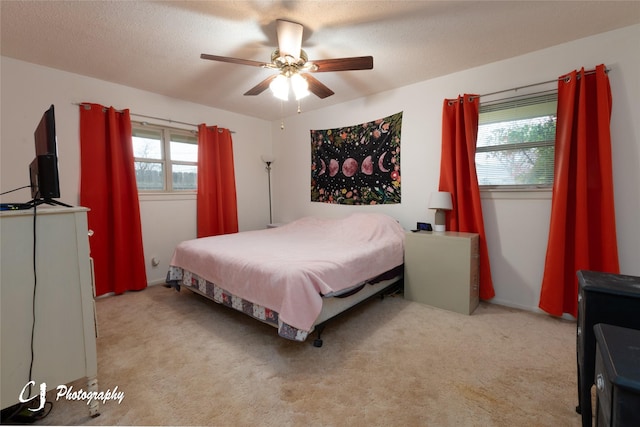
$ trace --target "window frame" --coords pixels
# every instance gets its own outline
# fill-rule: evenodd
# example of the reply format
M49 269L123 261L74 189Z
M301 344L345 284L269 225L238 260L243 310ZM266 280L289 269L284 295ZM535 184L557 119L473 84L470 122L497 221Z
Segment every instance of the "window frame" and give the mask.
M193 162L182 160L173 160L171 157L171 150L172 134L182 135L190 138L195 137L195 142L192 144L197 145L198 132L190 130L166 126L139 121L131 121L133 138L133 132L137 129L141 130L150 129L160 132L161 150L161 158L159 159L140 157L134 157L134 162L161 163L163 170L163 189L143 189L137 188L139 194L181 194L188 195L197 193L197 174L196 177L196 188L192 189L173 189L173 165L184 165L197 167L198 164L197 159ZM189 143L183 141L176 142Z
M525 105L540 105L551 102L557 103L557 89L517 96L509 98L494 100L480 104L478 128L483 125L482 114L492 111L501 110L505 111L514 110ZM494 192L498 193L521 192L551 192L553 185L553 169L550 174L552 182L548 184L479 184L479 188L481 192ZM555 151L555 132L552 140L531 141L516 143L498 144L480 147L476 145L476 153L496 152L517 149L525 149L543 147L553 147ZM557 108L554 114L557 126ZM519 119L514 118L509 121L515 121ZM536 117L546 117L542 115Z

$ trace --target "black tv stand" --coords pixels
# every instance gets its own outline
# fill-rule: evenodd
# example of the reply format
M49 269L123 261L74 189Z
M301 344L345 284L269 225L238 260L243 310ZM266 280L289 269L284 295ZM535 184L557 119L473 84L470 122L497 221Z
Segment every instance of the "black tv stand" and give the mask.
M45 198L41 199L34 199L27 203L30 207L35 207L42 204L47 204L55 206L60 206L67 207L71 208L72 206L56 200L48 198Z

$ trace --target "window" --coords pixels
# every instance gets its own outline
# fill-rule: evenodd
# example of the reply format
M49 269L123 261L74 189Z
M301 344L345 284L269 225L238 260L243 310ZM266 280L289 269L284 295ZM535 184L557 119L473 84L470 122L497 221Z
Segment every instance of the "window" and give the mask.
M549 188L553 185L554 153L556 122L557 92L550 93L481 104L480 109L478 135L475 160L480 189L502 188L523 189Z
M187 191L195 191L197 187L197 159L198 155L197 134L184 130L132 122L132 134L135 168L138 191L162 191L166 192Z

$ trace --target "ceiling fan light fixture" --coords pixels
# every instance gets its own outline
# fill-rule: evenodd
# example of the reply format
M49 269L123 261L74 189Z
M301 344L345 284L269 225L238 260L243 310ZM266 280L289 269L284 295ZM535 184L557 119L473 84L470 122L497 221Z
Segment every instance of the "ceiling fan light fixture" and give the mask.
M312 73L323 72L369 70L373 68L373 57L367 56L325 59L309 61L307 54L301 47L303 35L303 28L302 24L280 19L276 22L276 32L278 47L271 53L271 61L267 63L258 61L206 54L201 54L202 59L264 68L277 71L278 75L271 75L244 93L245 96L253 96L261 94L269 87L274 96L284 101L288 101L290 90L298 101L312 93L322 100L335 93L314 77ZM291 78L291 89L289 82Z
M308 89L309 86L307 80L299 74L295 73L290 77L291 83L292 88L295 95L296 100L299 100L309 95L310 93Z
M289 86L287 77L282 74L273 79L269 86L272 92L275 97L284 101L287 101L288 99Z

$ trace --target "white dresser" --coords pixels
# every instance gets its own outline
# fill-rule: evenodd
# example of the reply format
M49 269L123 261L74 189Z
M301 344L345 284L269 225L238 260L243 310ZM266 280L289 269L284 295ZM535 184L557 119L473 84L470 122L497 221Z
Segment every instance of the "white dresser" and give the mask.
M41 384L46 383L48 391L84 377L88 380L87 391L97 391L97 362L95 312L89 251L87 219L87 209L38 206L36 214L35 247L37 284L34 275L33 251L34 243L34 210L0 212L1 265L0 286L1 316L1 409L18 403L21 392L29 380L29 368L31 357L31 340L34 288L36 283L35 304L34 354L32 376L35 385L32 389L32 396L37 395ZM95 400L89 409L92 416L97 415L98 406Z
M404 291L405 297L410 300L419 302L440 308L465 314L471 314L479 304L479 235L474 233L450 232L437 232L421 231L406 234L405 243L405 258Z

